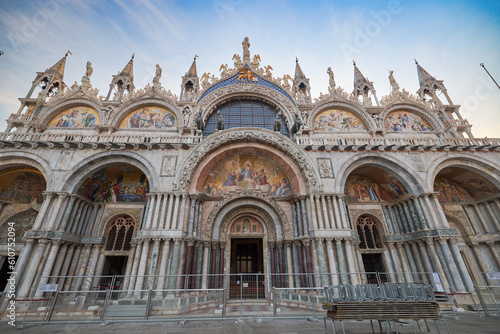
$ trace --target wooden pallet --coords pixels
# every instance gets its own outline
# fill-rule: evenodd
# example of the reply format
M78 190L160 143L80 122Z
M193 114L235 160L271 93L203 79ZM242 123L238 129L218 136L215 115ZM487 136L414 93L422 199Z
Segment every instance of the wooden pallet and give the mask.
M327 310L327 316L333 320L378 320L382 321L391 320L439 320L439 307L437 302L433 301L348 301L350 302L327 303L323 303L323 309Z

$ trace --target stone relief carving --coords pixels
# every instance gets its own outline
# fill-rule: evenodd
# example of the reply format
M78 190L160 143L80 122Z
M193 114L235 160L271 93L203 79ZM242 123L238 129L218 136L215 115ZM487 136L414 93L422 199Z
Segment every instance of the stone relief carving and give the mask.
M175 176L175 172L177 160L177 156L170 156L168 155L163 157L161 170L160 172L160 176Z
M143 211L143 207L129 208L123 206L119 207L115 207L107 205L101 220L99 230L99 236L105 235L105 230L108 224L110 219L114 216L121 215L128 215L134 219L134 236L137 235L142 219Z
M321 178L334 178L332 163L330 158L317 158L317 162L320 175Z
M232 142L259 142L273 147L285 153L294 160L300 169L307 183L309 191L314 191L318 190L318 186L313 166L309 162L305 154L291 141L287 138L273 133L267 133L262 131L240 130L236 130L228 133L223 133L201 143L186 161L180 175L179 180L177 183L180 190L186 190L191 182L195 169L204 158L210 153Z
M267 232L268 241L276 241L276 233L273 221L266 212L258 208L246 207L241 207L232 211L225 217L220 227L220 241L227 241L228 228L233 222L235 218L241 215L245 215L256 216L261 218L257 220L262 220L266 226ZM213 226L209 229L207 224L206 238L211 239L213 238L212 234Z

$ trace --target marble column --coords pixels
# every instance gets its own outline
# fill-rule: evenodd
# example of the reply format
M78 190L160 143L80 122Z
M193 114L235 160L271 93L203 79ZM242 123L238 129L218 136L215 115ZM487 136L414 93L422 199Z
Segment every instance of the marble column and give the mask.
M395 269L393 260L391 254L390 250L388 248L388 244L387 246L387 250L388 251L384 252L383 257L385 260L386 265L386 269L389 273L391 281L392 282L394 283L398 281L396 275L396 269ZM366 272L366 270L363 271Z
M401 220L402 224L402 228L404 233L407 233L411 231L408 221L403 208L401 204L398 204L394 206L394 207Z
M177 230L185 230L186 210L187 212L186 208L188 207L188 204L187 203L189 199L187 193L183 193L182 196L182 201L180 209L180 212L177 223Z
M314 273L313 269L313 265L311 249L310 243L311 241L310 239L307 239L303 240L303 245L305 252L306 263L307 273L311 274Z
M419 197L417 196L412 196L411 198L413 202L414 210L415 208L417 218L419 223L419 230L428 229L425 216L423 212L419 201Z
M324 249L324 238L317 238L316 241L316 245L317 249L319 266L319 270L321 278L321 286L326 287L324 286L328 286L328 276L330 275L327 275L328 272L326 268L326 263L325 258L326 260Z
M432 196L432 194L425 194L425 199L426 205L427 207L430 212L432 218L432 222L429 222L430 224L429 228L432 229L440 229L441 227L438 220L435 207L433 205L430 198L428 198Z
M303 219L302 218L303 226L303 231L304 235L308 236L309 234L309 217L308 213L306 209L306 202L305 198L301 198L300 201L301 210Z
M421 280L418 274L419 271L416 265L416 260L415 260L411 250L409 242L405 242L403 245L404 251L408 260L408 263L411 271L411 275L413 278L412 282L417 283Z
M211 245L212 251L211 260L210 275L211 273L210 282L210 286L211 290L216 288L217 276L216 274L218 273L217 268L217 264L216 259L217 253L218 243L214 241L212 241Z
M297 213L295 207L295 202L292 201L291 203L291 207L293 226L293 235L295 238L299 236L298 225L298 220Z
M57 276L59 276L61 271L64 259L65 259L69 244L67 243L63 243L59 250L58 255L57 253L57 258L53 266L53 268L50 274L50 278L48 282L49 284L53 284L57 283Z
M203 264L202 266L203 270L202 274L201 289L205 291L208 287L208 281L209 261L209 251L211 248L211 242L208 240L204 240L203 243Z
M449 289L450 285L448 282L447 276L446 275L438 253L434 244L434 240L430 238L426 238L425 241L429 250L428 253L434 266L434 267L438 273L442 284L444 289Z
M310 194L308 199L307 203L311 211L311 216L313 225L313 229L319 229L319 227L317 217L317 212L314 197L314 195Z
M272 287L276 287L276 274L277 272L275 264L275 254L274 250L275 246L275 242L273 241L269 241L268 244L269 253L271 270L270 272Z
M181 240L175 237L174 241L174 245L172 253L172 257L169 274L168 287L169 290L175 289L177 276L174 276L177 274L179 259L180 246Z
M495 241L487 241L486 243L489 247L494 256L495 259L498 267L500 267L500 254L499 247L500 246L496 245Z
M418 216L417 211L414 204L415 200L414 196L407 202L406 203L410 212L410 215L412 219L414 226L415 231L423 230Z
M340 215L340 211L338 203L338 195L334 195L332 199L333 206L333 210L336 223L336 228L339 229L343 229L344 227L343 228L342 220Z
M294 276L292 275L294 272L292 266L292 242L289 240L285 240L286 251L287 255L287 270L289 275L288 276L288 288L294 288Z
M341 239L335 239L337 256L338 260L339 268L339 270L341 274L341 280L342 284L349 284L348 279L346 275L346 270L347 272L346 266L343 248L342 245Z
M401 242L397 242L396 245L399 257L402 267L405 279L405 282L411 282L412 280L411 275L409 274L411 270L408 267L408 262L405 256L403 249L403 245Z
M69 233L76 233L77 229L78 229L80 220L83 212L84 212L86 204L87 204L84 200L80 200L78 203L78 207L75 210L75 216L74 214L71 224L71 228L67 230L71 232Z
M76 244L69 244L65 255L63 258L63 262L61 267L57 269L59 269L59 274L53 276L66 276L68 272L71 262L75 248ZM50 283L56 283L60 286L59 287L61 291L63 289L66 278L64 277L58 277L55 281Z
M456 263L457 263L460 274L466 290L469 292L473 292L474 290L474 285L472 281L466 266L463 258L460 253L460 252L456 243L456 240L457 239L453 238L449 240L450 245L449 245L454 258Z
M326 200L327 212L329 219L329 220L331 223L331 229L338 229L338 221L335 220L335 214L332 203L332 195L327 195L325 196Z
M152 228L153 218L155 211L156 205L157 205L156 201L157 197L155 193L150 192L148 195L148 209L146 221L145 225L143 229L148 230Z
M219 274L221 275L219 278L219 289L221 289L225 286L223 286L224 281L223 276L225 274L224 271L225 251L225 242L221 242L219 243L220 249L220 253Z
M426 272L426 276L428 281L433 287L435 289L437 289L436 283L434 282L433 275L434 270L431 263L431 259L429 257L427 249L423 240L416 240L422 259L423 264Z
M307 280L305 275L304 275L306 271L304 261L303 254L303 250L301 242L299 240L295 240L294 243L296 247L297 251L298 266L300 275L299 277L300 281L300 285L301 287L305 287L306 286L306 282Z
M161 256L160 261L159 276L158 280L157 289L162 291L158 291L155 298L161 298L164 296L164 292L166 280L168 262L169 258L170 240L169 238L165 239L164 238L164 242Z
M491 207L492 204L493 206L493 202L488 202L484 204L488 212L491 219L495 226L496 231L499 232L500 230L500 221L495 213Z
M30 258L31 252L33 248L34 239L27 239L16 262L14 273L10 275L9 279L14 279L16 290L16 292L24 273L26 267ZM4 291L8 291L10 288L9 284L7 284Z
M451 276L453 280L455 286L458 291L466 291L463 281L453 257L449 247L446 239L444 238L439 238L439 244L442 250L445 259L449 259L447 261Z
M389 242L387 243L395 268L398 283L399 282L404 282L403 269L403 267L400 260L396 250L393 242Z
M188 236L193 236L193 230L195 218L196 214L195 209L197 201L197 196L195 195L190 195L190 206L188 224Z
M35 222L33 226L33 230L39 230L45 220L45 216L48 210L51 206L51 203L53 198L55 194L51 192L43 192L43 197L44 199L42 203L39 211L36 218Z
M160 216L161 210L165 211L165 209L162 205L162 200L163 194L157 192L156 196L154 213L153 220L151 224L151 229L157 230L162 227L161 226L162 222L160 222Z
M323 276L324 272L325 271L320 271L318 253L317 254L316 240L312 238L311 243L311 249L310 247L313 266L314 274L315 272L314 279L314 283L313 283L315 287L319 286L323 286L319 284L321 284L321 280L320 276Z
M177 229L177 224L178 212L181 200L181 195L179 194L175 194L177 195L173 195L173 200L175 200L174 205L173 213L171 217L170 218L168 229L171 230Z
M485 232L486 233L490 233L492 232L486 220L477 204L472 204L472 205L481 224Z
M74 285L72 285L72 290L81 290L81 287L86 270L89 262L90 254L92 246L91 244L85 244L83 248L83 255L80 257L81 261L79 261L79 263L76 275L77 276L74 281Z
M411 249L411 251L409 251L413 256L416 261L417 268L417 272L418 272L422 273L420 275L423 282L427 284L429 283L428 277L427 276L424 272L428 271L427 270L424 266L416 243L414 242L409 242Z
M326 238L326 243L328 256L329 264L329 271L331 275L330 274L331 285L337 285L339 284L338 273L337 268L335 262L335 254L333 248L333 238Z
M438 199L438 193L433 193L432 196L437 213L438 219L440 219L440 227L443 228L449 228L449 225L443 211L440 203Z
M383 213L386 224L387 232L390 234L395 234L393 227L393 224L386 206L384 205L383 204L382 209Z
M193 252L193 246L195 241L193 239L190 239L186 240L187 249L186 250L186 259L184 267L184 275L190 275L191 273L192 262Z
M425 198L424 200L425 195L420 195L419 197L418 195L416 202L418 211L421 216L422 221L422 225L424 229L429 229L429 223L427 223L431 220L431 216L426 205Z
M149 252L150 243L150 239L144 239L142 249L137 277L134 294L135 299L136 298L140 298L144 287L144 283Z
M167 212L166 208L170 195L169 193L163 195L162 208L160 212L159 222L158 225L158 229L165 230L165 229L169 229L169 221L168 223L169 218L170 217L166 216Z
M480 250L479 245L479 243L475 242L473 242L469 244L470 247L473 251L477 261L477 263L479 267L481 272L481 276L485 281L487 285L494 285L493 283L485 273L489 271L486 266L484 261L484 257Z
M298 200L294 202L293 208L296 209L293 211L296 211L296 220L297 236L301 237L304 235L303 232L303 217L301 212L300 201Z
M65 230L69 220L70 216L71 213L76 200L76 196L75 195L71 195L66 206L64 214L60 224L59 225L58 229L59 231L63 231Z
M400 226L400 222L396 216L393 208L392 205L387 205L386 207L388 214L390 217L391 221L393 224L393 230L395 234L401 234L402 232Z
M94 211L94 205L92 204L87 204L85 212L85 214L82 218L81 223L77 231L77 234L82 235L84 235L91 216L93 211Z
M43 284L47 284L49 277L56 259L56 256L58 252L61 242L59 241L53 241L51 242L50 251L46 261L42 272L40 276L39 285ZM36 291L35 297L41 297L44 293L40 291Z
M327 207L325 199L325 195L321 195L320 200L323 213L325 228L328 229L333 229L330 217L331 218L329 214L328 215Z
M409 230L409 232L412 232L417 230L417 229L413 220L413 218L407 202L405 201L403 201L401 205L402 208L408 224Z
M177 196L175 194L171 193L164 196L167 197L168 195L168 207L166 211L166 221L164 221L164 229L172 230L172 211L174 207L174 204L176 201ZM167 201L165 201L163 207L166 208Z
M351 274L349 275L350 277L351 284L358 284L357 272L355 265L355 258L354 260L352 245L349 239L345 239L345 248L349 271Z
M94 244L92 248L91 257L90 255L89 263L87 267L87 271L85 275L86 276L82 286L82 290L85 291L89 291L91 287L96 271L101 245L99 244ZM119 289L121 290L126 289L126 287L121 286Z
M320 200L321 195L314 195L315 200L314 201L316 209L316 211L318 219L318 225L319 229L325 229L325 224L323 220L322 213L323 211L321 207Z
M146 290L150 290L154 289L154 285L157 266L158 262L160 243L161 239L159 238L154 238L153 241L153 245L152 250L151 259L148 272L148 280Z
M286 259L284 258L283 253L283 241L277 241L276 246L277 244L278 258L278 267L279 271L281 274L284 273L284 269L283 266ZM284 280L285 280L285 276L283 275L281 275L279 276L280 280L280 287L285 287Z
M195 285L196 278L197 272L197 268L199 260L200 260L198 256L198 250L200 246L200 242L199 241L195 241L195 243L192 249L193 249L193 254L191 260L191 268L190 273L191 277L189 277L189 288L192 289L196 288Z
M68 276L64 282L63 291L69 291L74 278L76 269L80 259L80 255L83 248L83 247L80 243L79 245L75 245L72 258L71 259L66 276Z
M131 297L134 290L135 290L135 286L137 278L138 269L140 260L140 256L142 252L143 240L139 239L137 243L135 251L134 256L131 260L133 259L132 269L131 272L131 276L127 290L127 295L126 299Z
M17 298L24 298L28 297L29 292L32 286L35 275L42 259L42 256L45 250L48 240L44 239L39 239L38 243L30 262L25 274L22 282L17 292Z

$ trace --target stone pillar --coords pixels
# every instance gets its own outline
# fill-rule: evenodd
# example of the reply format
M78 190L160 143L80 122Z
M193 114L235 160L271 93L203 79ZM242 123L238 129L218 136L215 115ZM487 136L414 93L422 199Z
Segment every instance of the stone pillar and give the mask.
M75 195L71 195L66 206L65 213L64 211L63 217L58 229L59 231L63 231L65 230L69 220L73 207L75 203L76 197Z
M64 283L63 290L64 291L69 291L72 283L73 281L73 277L75 274L76 269L80 259L80 255L83 247L82 245L75 245L74 251L71 260L70 265L67 272L67 277Z
M344 196L343 194L338 196L338 200L339 204L341 218L342 224L343 229L351 229L350 223L348 217L346 210L347 209L344 201L345 194Z
M447 261L451 276L454 283L455 287L458 291L466 291L462 278L457 268L456 264L452 255L446 239L444 238L439 238L438 241L443 253L445 259L449 259Z
M33 226L33 230L39 230L43 223L45 219L46 214L51 205L52 200L55 194L52 192L43 192L43 197L44 199L41 205L40 210L37 215L35 222Z
M387 232L390 234L395 234L393 227L393 224L388 211L386 205L382 205L382 207L384 218L386 222L386 224Z
M153 219L151 223L151 229L157 230L161 226L162 222L160 222L160 210L165 210L162 206L162 198L163 194L159 193L155 193L155 205Z
M190 195L190 206L188 224L188 236L193 236L193 228L196 215L195 207L196 207L197 200L197 196L195 195Z
M81 221L81 222L78 227L77 232L78 235L84 235L85 229L88 223L91 213L92 212L94 208L93 204L91 204L87 203L84 209L84 214L82 214Z
M131 274L130 272L131 277L127 288L127 294L126 298L130 298L132 295L133 291L134 291L137 278L138 269L140 260L140 256L142 251L143 240L139 239L135 248L135 252L133 258L129 259L133 261L132 265Z
M43 239L39 239L38 243L30 262L28 269L25 274L22 282L17 292L17 298L27 298L31 287L32 287L34 277L37 271L38 266L40 265L45 248L49 240ZM34 287L35 289L38 287Z
M191 274L192 260L193 254L193 250L194 240L193 239L190 239L186 240L187 249L186 252L186 259L184 267L184 275L189 275Z
M496 261L498 267L499 266L500 268L500 254L499 247L495 245L495 241L487 241L486 244L488 245L492 252Z
M437 229L441 228L441 227L438 220L435 207L432 205L430 197L433 195L431 194L426 194L425 196L425 200L427 207L430 212L432 219L432 221L429 227L431 229Z
M304 261L302 245L300 241L301 240L294 240L294 243L297 250L298 267L299 269L300 277L299 275L300 281L300 286L305 288L306 284L306 279L305 275L304 275L306 271Z
M311 273L310 274L314 273L313 269L313 265L311 249L310 244L311 240L309 239L304 239L303 242L304 247L305 251L307 273Z
M219 280L219 289L221 289L223 288L224 276L224 271L225 251L225 242L221 242L219 244L220 248L220 252L219 275L220 273Z
M180 212L177 223L177 230L184 230L185 228L185 215L187 210L186 210L188 198L188 194L187 193L183 193L182 196L182 200L180 210Z
M407 202L406 203L410 212L411 218L413 222L415 231L423 230L422 229L421 224L418 217L416 209L414 205L415 200L415 196L411 196L413 197Z
M298 219L295 207L295 203L293 200L291 203L292 218L293 224L293 235L294 237L298 237L299 236L298 227Z
M166 278L167 272L167 268L169 257L170 239L166 238L168 239L164 239L164 243L160 260L159 276L158 280L157 289L160 290L164 290L165 288ZM157 293L155 298L162 298L165 292L161 291Z
M484 261L484 257L481 253L480 249L479 248L479 243L475 242L471 242L469 245L470 247L473 251L477 261L479 267L481 272L481 276L485 281L487 285L493 285L493 283L485 273L489 272L488 271Z
M495 226L497 232L499 232L500 230L500 221L495 213L491 207L492 204L493 206L493 202L488 202L484 204L488 212L491 219Z
M330 219L330 215L328 214L327 207L325 199L325 195L321 195L320 200L321 198L321 205L324 218L324 222L326 230L327 229L332 229L332 225Z
M409 229L409 232L412 232L417 230L417 229L414 223L412 215L407 202L405 201L403 201L401 205L403 211L407 221Z
M402 268L404 273L405 281L407 282L411 282L412 280L410 274L410 270L408 267L408 262L405 257L403 249L403 245L401 242L397 242L396 244L399 257Z
M59 276L62 268L63 262L66 257L66 255L68 248L68 243L63 243L59 250L58 255L57 253L57 258L53 266L53 268L50 274L50 278L48 282L49 284L53 284L57 283L57 277L55 276Z
M23 247L16 263L15 269L15 273L11 274L9 279L14 278L16 288L19 286L21 278L22 278L27 264L30 258L31 252L33 248L34 239L27 239ZM5 292L10 289L9 284L6 284Z
M327 211L331 225L331 229L339 229L338 226L338 221L335 220L335 212L333 208L332 202L333 196L331 195L327 195L325 196L326 200L326 203Z
M303 220L302 218L303 226L303 231L304 235L308 236L309 234L309 223L308 216L309 216L306 209L306 202L305 197L300 199L300 203L302 214Z
M269 253L271 270L270 273L271 280L272 284L272 287L276 287L276 275L277 271L275 265L275 255L274 251L275 243L274 241L270 241L268 244Z
M200 245L200 241L195 241L195 243L193 247L193 254L191 259L192 261L190 273L190 275L192 275L189 279L190 285L189 283L189 288L192 289L197 288L195 287L196 275L198 274L197 271L198 261L199 263L198 250Z
M319 271L321 274L321 286L323 286L324 287L328 285L328 276L330 275L327 275L328 271L326 268L326 263L325 258L326 260L324 249L324 244L323 246L324 239L322 238L317 238L316 240L316 244L318 256L319 267Z
M163 199L161 207L162 207L160 214L159 222L158 225L158 229L163 229L161 230L169 229L169 216L166 216L167 211L166 209L168 200L170 196L168 193L167 194L163 194Z
M335 260L335 256L333 248L333 238L326 238L326 243L328 256L329 264L329 272L334 275L330 275L331 285L337 285L339 284L337 268L336 267Z
M78 270L76 274L79 277L75 277L74 284L72 284L72 290L80 290L87 267L89 262L90 254L92 246L91 244L85 244L83 248L84 248L84 252L80 259L78 266Z
M160 243L161 239L159 238L154 238L153 241L153 245L150 264L148 273L149 277L148 276L147 290L154 289L154 284L157 266L158 262Z
M426 277L431 285L432 285L434 289L438 289L434 281L433 274L434 270L431 264L431 259L430 259L426 248L423 240L416 240L416 242L420 251L420 253L422 257L422 261L424 266L427 273Z
M411 249L409 251L413 256L416 262L417 266L417 271L420 272L426 272L427 270L424 266L416 243L414 242L409 242ZM429 282L428 278L426 274L420 274L421 278L424 283L428 284Z
M137 275L137 278L134 290L134 297L136 298L140 298L144 284L145 277L144 276L146 273L146 267L148 260L150 241L149 239L144 239L142 247L142 251Z
M350 276L350 280L352 284L358 284L357 273L357 272L355 264L355 258L354 260L352 245L349 239L344 239L345 241L345 248L349 271L352 274L348 275Z
M315 272L314 279L314 286L322 286L321 283L320 276L323 276L321 275L317 275L318 274L324 274L324 271L320 271L319 264L318 254L317 251L316 242L313 238L311 241L311 248L310 248L313 266L314 274Z
M345 274L347 270L346 271L346 266L343 248L342 245L341 239L335 239L337 255L339 267L339 270L341 274L341 280L342 284L347 284L349 283L347 278Z
M428 229L425 216L420 205L419 198L418 196L412 196L413 205L415 209L417 218L419 222L419 229L424 230L424 229Z
M462 278L465 288L468 292L474 292L474 285L471 279L468 271L464 261L457 246L455 237L449 240L450 244L451 251L456 262L458 266L458 269Z
M63 258L63 262L61 267L59 269L58 267L59 271L55 276L66 276L68 272L76 245L74 244L69 244L67 250L65 257ZM55 280L56 281L50 283L56 283L60 286L59 287L61 291L63 289L66 278L64 277L60 277Z
M310 194L306 202L309 209L311 213L312 227L314 230L319 229L317 218L317 214L314 199L314 195Z
M322 210L319 198L320 198L320 195L314 195L314 202L318 219L318 228L321 229L325 229L325 224L322 217Z
M441 281L442 284L445 289L450 287L448 280L441 262L439 258L439 254L436 250L433 239L429 238L425 239L429 250L429 255L431 259L431 261L436 269L440 277Z
M218 243L214 241L212 241L211 245L212 249L211 262L210 274L211 274L210 282L210 286L211 290L216 288L217 275L217 267L216 269L217 264L216 259L217 253Z
M400 260L396 250L393 242L389 242L387 243L395 268L395 270L398 282L404 282L403 269L403 267Z
M174 207L172 216L168 219L170 219L168 223L168 229L171 230L177 229L177 221L179 206L180 206L181 196L180 194L173 194L172 196L172 200L176 202L174 202Z
M386 269L389 273L391 280L393 283L398 281L396 275L396 270L394 266L394 264L388 244L387 245L388 250L385 253L384 251L383 257L385 260L385 264L386 262L387 269ZM363 271L366 272L366 270Z
M340 212L338 202L338 195L334 195L332 199L333 205L333 210L335 218L336 224L336 228L339 229L343 229L343 227L342 220L340 216Z
M155 193L150 192L148 195L148 203L149 207L147 211L147 218L146 223L143 229L144 229L148 230L152 228L154 214L157 203L156 202L157 197Z
M76 233L76 232L78 229L82 214L85 209L86 204L87 204L84 200L80 200L79 203L79 204L75 211L76 211L74 217L72 221L71 228L69 231L72 233Z
M211 247L211 242L208 240L204 240L203 243L203 263L202 268L203 268L201 285L201 289L206 290L208 287L208 283L209 255L209 251Z
M289 275L288 276L288 288L294 288L294 279L292 274L295 272L293 272L292 263L292 253L291 246L292 242L289 240L285 240L286 251L287 255L287 266L288 266L287 270Z
M39 281L39 285L42 284L47 284L49 277L56 259L56 256L58 252L61 242L59 241L52 241L49 254L46 261ZM35 297L41 297L44 293L40 291L36 291Z
M426 195L420 195L417 199L416 203L417 205L417 209L419 213L419 216L421 213L422 225L424 229L429 229L429 224L427 223L431 220L431 216L426 207L426 205L424 197Z
M420 280L418 273L419 269L418 271L416 264L416 261L413 256L411 248L410 249L411 246L408 241L403 244L405 255L406 253L406 258L408 259L409 265L411 271L411 275L413 278L413 282L417 284Z
M449 225L443 211L440 203L438 199L438 193L433 193L432 196L433 200L437 213L438 219L440 219L440 227L443 228L449 228Z
M404 226L403 225L403 221L399 214L399 212L397 209L396 205L391 205L389 208L394 222L395 220L396 224L397 232L400 234L404 234L405 232Z
M277 241L278 257L278 268L280 273L284 273L283 262L284 264L285 259L283 256L283 241ZM285 277L284 275L280 275L280 287L285 287L284 281Z
M101 248L100 244L94 244L92 248L92 251L88 266L87 267L87 271L85 275L86 276L82 286L82 290L85 291L89 291L91 287L92 282L96 273L96 270L99 257L100 249ZM120 289L121 290L125 289L126 287L121 286Z
M89 217L86 221L83 229L82 230L82 235L92 235L93 226L94 226L97 214L99 208L99 204L95 203L91 205L91 211Z
M172 257L169 274L170 274L168 282L168 290L175 289L177 277L175 275L177 274L179 258L180 244L181 240L175 237L174 242L174 246L172 254Z
M485 232L486 233L490 233L492 232L487 222L480 209L476 203L472 204L472 205L475 211L483 228Z
M296 213L296 224L298 233L297 236L301 237L304 235L303 232L303 217L301 211L300 201L298 200L294 202L293 208L295 209Z

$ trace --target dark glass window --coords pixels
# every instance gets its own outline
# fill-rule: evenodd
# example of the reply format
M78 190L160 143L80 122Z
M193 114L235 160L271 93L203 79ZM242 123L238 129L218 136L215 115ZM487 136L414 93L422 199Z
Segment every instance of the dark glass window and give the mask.
M358 235L360 239L360 246L359 244L360 249L379 249L383 248L380 237L380 234L377 225L374 220L370 217L366 217L360 216L357 221L357 229Z
M255 127L264 128L272 131L274 127L276 114L276 109L262 102L250 100L237 100L226 103L214 111L209 117L206 123L205 128L204 135L207 136L214 133L216 128L217 115L217 111L220 111L224 119L225 129L240 127ZM280 115L282 125L281 129L281 133L288 136L288 128L282 115Z
M108 231L106 240L105 245L105 250L110 251L119 251L130 250L131 247L130 242L134 232L134 222L132 218L128 217L118 217L111 225Z

